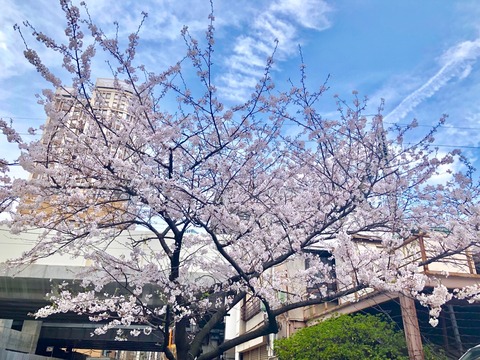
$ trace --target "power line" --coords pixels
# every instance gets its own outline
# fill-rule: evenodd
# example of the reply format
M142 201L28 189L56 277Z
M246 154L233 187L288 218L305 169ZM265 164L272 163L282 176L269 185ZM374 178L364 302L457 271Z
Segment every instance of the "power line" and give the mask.
M23 120L41 120L45 121L47 117L22 117L16 116L0 115L0 118L18 119ZM439 128L449 129L472 130L479 130L480 132L480 127L468 127L448 125L443 124L445 125L440 125ZM401 127L406 127L412 125L408 123L404 123L386 122L386 121L383 123L393 125L397 125ZM425 124L421 124L417 123L415 127L422 127L431 128L435 126L436 124L429 125ZM288 126L293 126L297 124L284 124ZM374 115L369 115L372 116Z
M46 119L46 117L22 117L12 116L4 115L0 115L0 118L18 119L23 120L41 120L45 121Z
M480 146L455 145L451 144L437 144L433 143L428 146L439 147L453 148L466 149L474 149L472 150L480 149ZM446 125L441 125L440 128L449 129L472 130L476 130L480 131L480 127L466 127ZM26 117L18 117L4 116L0 115L0 118L23 119L41 120L45 120L44 118ZM411 124L401 123L386 122L384 123L389 124L396 125L406 127ZM19 135L26 136L38 136L41 134L19 133ZM434 125L417 124L416 127L423 127L432 128ZM297 124L284 124L287 126L293 126ZM309 142L315 142L313 139Z
M439 128L452 129L471 130L480 130L480 127L464 127L460 126L444 125L440 125ZM410 124L404 123L398 123L388 122L384 122L385 124L398 125L398 126L405 127L410 126ZM418 124L414 127L426 127L431 128L435 125Z
M457 145L441 144L437 144L433 143L432 144L428 146L437 147L442 147L457 148L474 149L480 149L480 146L475 146Z

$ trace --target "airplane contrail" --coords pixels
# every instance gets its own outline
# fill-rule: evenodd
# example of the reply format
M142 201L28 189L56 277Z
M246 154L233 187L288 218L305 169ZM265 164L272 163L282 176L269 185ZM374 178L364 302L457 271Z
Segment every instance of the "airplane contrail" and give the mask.
M402 100L399 105L395 107L392 111L385 116L385 121L392 122L396 122L404 118L418 105L426 99L430 98L448 82L453 78L457 77L461 79L468 76L474 63L480 55L480 37L474 41L465 41L458 44L446 51L442 57L443 66L425 83Z

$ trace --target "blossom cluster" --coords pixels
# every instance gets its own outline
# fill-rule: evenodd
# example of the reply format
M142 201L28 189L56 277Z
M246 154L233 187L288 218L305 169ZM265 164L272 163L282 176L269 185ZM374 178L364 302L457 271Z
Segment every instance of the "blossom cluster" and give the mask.
M414 121L406 129L385 127L381 107L375 116L366 115L366 103L354 93L351 103L337 97L339 113L335 119L324 118L319 100L327 88L325 84L313 92L307 88L305 65L301 67L301 82L286 90L275 89L271 76L274 58L266 59L265 72L250 96L243 104L223 103L212 76L214 38L213 13L206 34L205 47L184 28L182 34L186 47L186 58L161 72L147 70L136 57L141 26L129 36L125 50L117 37L109 37L68 0L61 1L67 20L65 44L60 44L27 24L38 42L63 56L65 69L71 73L72 81L67 87L47 69L33 50L27 48L25 56L57 90L47 91L42 99L48 119L41 139L27 144L3 119L0 126L9 141L18 143L23 152L17 161L33 175L27 180L0 178L0 211L9 212L11 231L18 232L34 227L44 230L35 245L18 262L27 263L56 253L84 259L91 265L77 293L64 288L50 298L53 304L36 312L38 318L69 311L89 315L91 320L103 323L93 334L116 330L118 339L157 331L166 351L170 331L183 332L183 347L202 360L216 357L215 350L201 356L201 345L209 333L237 305L246 299L258 299L265 309L266 319L256 334L264 335L278 331L276 318L291 309L337 300L349 301L374 291L400 292L414 296L430 309L433 325L442 305L454 297L478 301L479 286L451 291L440 282L428 293L425 267L447 259L463 270L466 256L478 254L479 190L472 168L459 152L440 154L431 146L435 128L413 145L404 140L416 125ZM111 98L92 83L91 64L99 50L110 56L112 73ZM441 169L457 161L464 161L466 173L452 173L448 181L439 185L432 180ZM187 69L195 71L197 82L188 84ZM0 173L6 173L9 165L0 160ZM168 111L172 98L177 100L174 111ZM240 340L249 341L253 335L245 333ZM118 327L130 327L126 333Z

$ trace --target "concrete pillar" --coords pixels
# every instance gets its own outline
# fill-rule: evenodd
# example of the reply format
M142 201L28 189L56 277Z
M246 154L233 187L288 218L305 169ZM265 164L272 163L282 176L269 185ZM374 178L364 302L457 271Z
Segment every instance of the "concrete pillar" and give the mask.
M451 305L447 305L448 310L453 329L454 334L455 342L461 354L463 354L464 350L459 331L453 306Z
M17 352L34 354L35 353L42 325L42 321L28 320L24 321L21 331L12 329L13 320L0 319L0 349L11 350Z
M30 320L25 320L23 324L22 330L22 334L25 340L25 348L28 349L28 353L34 354L36 350L41 329L42 325L42 321Z
M414 300L410 297L406 296L402 294L399 294L400 303L405 334L408 350L410 360L424 360L423 346L422 344L417 315Z
M0 320L0 349L6 349L7 345L10 340L10 336L12 324L13 324L13 320L1 319Z

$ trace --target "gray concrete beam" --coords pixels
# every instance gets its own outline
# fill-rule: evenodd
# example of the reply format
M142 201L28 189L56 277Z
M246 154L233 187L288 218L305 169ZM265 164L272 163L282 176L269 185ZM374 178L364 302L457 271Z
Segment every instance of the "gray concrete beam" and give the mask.
M85 267L73 266L66 266L44 265L33 264L25 268L20 269L7 269L3 264L3 272L0 264L0 318L24 320L33 318L27 314L33 313L42 307L50 304L46 295L65 281L69 283L68 287L73 293L84 290L81 286L80 274L85 271ZM59 316L54 315L44 320L49 321L52 319L57 322L61 318L67 321L74 321L79 319L78 315L72 314L63 314ZM118 289L118 284L112 282L103 289L102 293L120 293L123 291ZM153 305L158 306L162 305L159 298L155 296L148 301ZM145 291L153 294L157 288L153 285L146 285ZM89 320L84 315L83 319Z
M143 332L137 337L133 337L129 336L127 341L116 341L115 338L117 329L111 329L106 334L91 336L95 328L95 324L66 324L60 323L56 324L50 323L44 325L41 330L38 343L41 349L51 346L65 348L76 348L93 349L116 350L145 351L160 351L160 344L163 340L160 334L153 332L147 336ZM123 329L127 335L134 327Z

